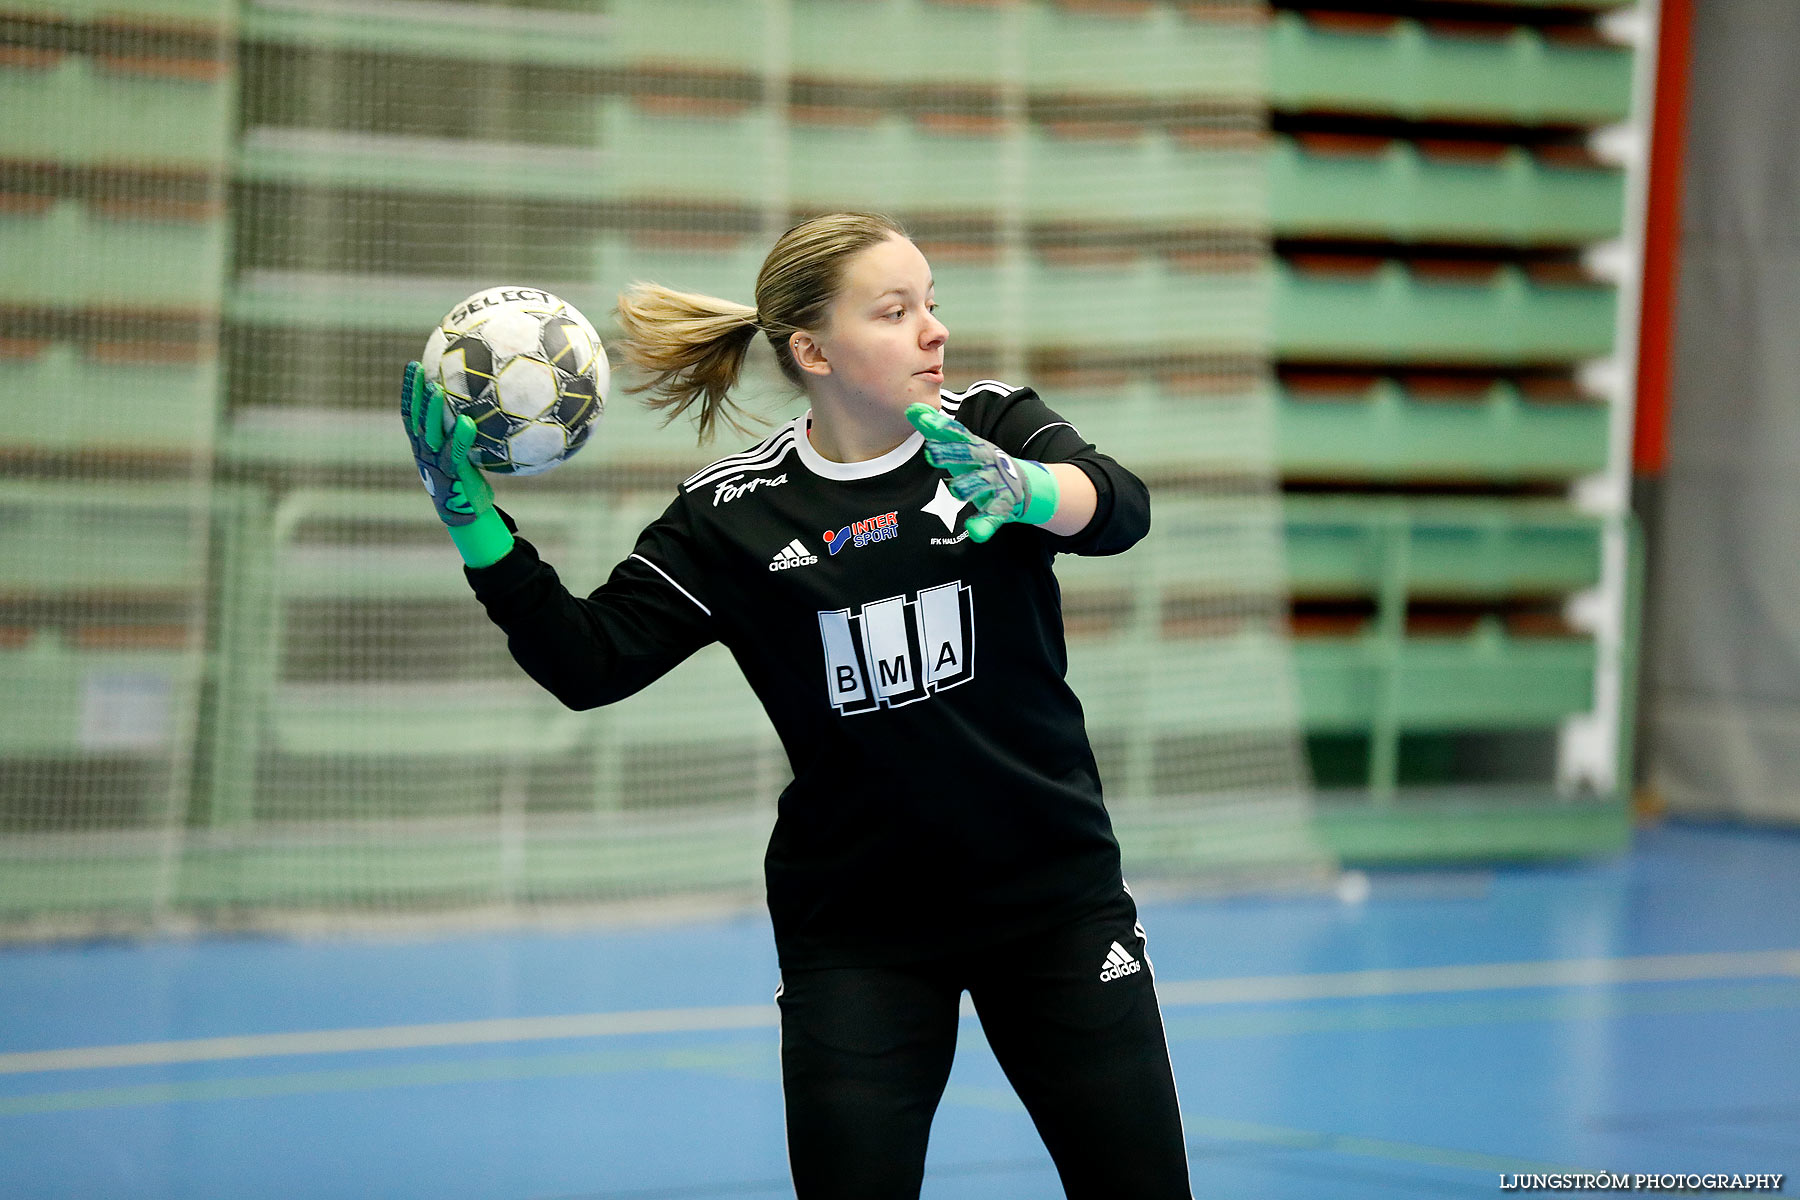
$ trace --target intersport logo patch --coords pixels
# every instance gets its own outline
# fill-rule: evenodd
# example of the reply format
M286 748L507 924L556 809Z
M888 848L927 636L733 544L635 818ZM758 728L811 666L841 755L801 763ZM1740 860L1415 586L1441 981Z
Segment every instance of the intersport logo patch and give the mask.
M856 521L836 531L827 530L821 535L832 557L851 545L860 547L873 543L892 539L898 536L897 510Z

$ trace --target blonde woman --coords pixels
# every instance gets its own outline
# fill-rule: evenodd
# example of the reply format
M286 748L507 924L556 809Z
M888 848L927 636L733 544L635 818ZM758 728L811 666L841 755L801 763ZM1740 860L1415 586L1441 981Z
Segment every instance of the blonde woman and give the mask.
M1026 389L990 381L944 391L946 326L938 319L930 264L895 222L875 214L835 213L800 223L777 240L757 279L754 307L638 283L619 299L625 358L647 373L652 405L695 416L703 436L732 415L729 397L752 339L763 336L811 409L757 444L695 473L598 590L575 596L495 506L486 480L466 462L472 426L443 437L441 394L409 366L402 407L422 474L466 562L469 582L524 670L573 709L621 701L714 640L729 647L767 711L793 766L766 856L766 887L780 964L781 1055L790 1165L800 1200L918 1196L930 1124L952 1066L961 993L969 992L990 1046L1038 1127L1070 1197L1189 1197L1180 1114L1141 926L1127 890L1078 700L1068 686L1055 554L1118 554L1147 533L1147 489Z

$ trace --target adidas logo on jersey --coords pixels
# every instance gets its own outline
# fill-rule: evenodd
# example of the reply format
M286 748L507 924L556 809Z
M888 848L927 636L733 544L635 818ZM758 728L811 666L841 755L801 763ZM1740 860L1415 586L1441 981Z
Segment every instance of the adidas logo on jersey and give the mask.
M1109 982L1139 972L1142 968L1142 964L1132 958L1128 951L1115 941L1112 945L1098 977L1103 982Z
M818 562L818 557L810 553L804 545L796 538L774 555L769 565L769 571L779 571L811 565Z

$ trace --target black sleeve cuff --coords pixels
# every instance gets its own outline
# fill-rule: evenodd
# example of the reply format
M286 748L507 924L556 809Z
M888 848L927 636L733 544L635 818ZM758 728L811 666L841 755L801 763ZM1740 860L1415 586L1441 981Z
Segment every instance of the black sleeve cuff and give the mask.
M533 544L518 534L518 526L512 517L502 509L495 508L508 530L515 535L514 546L507 554L493 564L480 568L464 566L465 577L479 599L485 604L488 600L508 594L524 583L542 567L541 559Z

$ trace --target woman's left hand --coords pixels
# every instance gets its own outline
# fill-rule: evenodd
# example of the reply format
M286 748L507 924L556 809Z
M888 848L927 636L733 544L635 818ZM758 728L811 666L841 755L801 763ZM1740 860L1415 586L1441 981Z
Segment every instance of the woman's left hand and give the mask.
M905 417L926 438L925 453L931 465L948 471L951 477L947 485L952 494L973 504L978 511L964 523L973 541L985 542L1005 523L1045 524L1055 516L1060 496L1056 477L1040 462L1015 458L932 406L916 403L906 408Z

